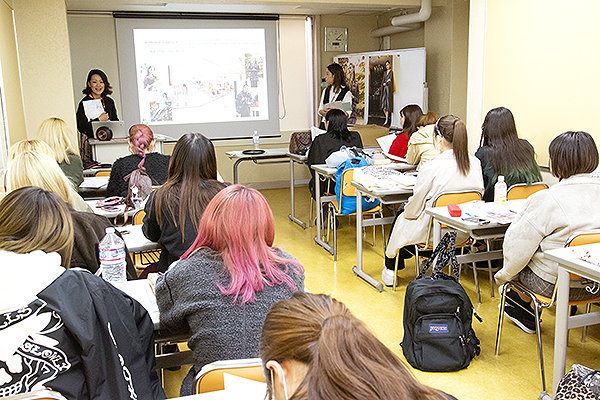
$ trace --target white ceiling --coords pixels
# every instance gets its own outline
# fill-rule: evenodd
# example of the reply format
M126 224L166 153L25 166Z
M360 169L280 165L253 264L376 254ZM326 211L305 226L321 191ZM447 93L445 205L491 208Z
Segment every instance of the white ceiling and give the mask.
M285 15L315 15L326 14L349 15L372 15L385 14L390 12L399 14L404 12L406 8L420 7L420 0L376 0L372 1L356 0L343 1L338 0L294 1L258 1L236 0L66 0L66 7L69 12L80 11L94 11L98 12L125 11L181 12L230 13L247 13L258 14L265 13Z

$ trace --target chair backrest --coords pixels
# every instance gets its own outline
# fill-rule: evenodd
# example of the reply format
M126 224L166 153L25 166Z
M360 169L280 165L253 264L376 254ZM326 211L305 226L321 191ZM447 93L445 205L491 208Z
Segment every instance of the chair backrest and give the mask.
M133 223L133 225L142 225L143 223L143 218L144 218L146 214L144 210L138 210L134 216Z
M95 173L96 178L97 177L108 176L110 176L111 171L109 170L102 170Z
M577 232L570 237L565 247L570 247L589 244L596 243L600 243L600 230L596 230L592 231L582 232Z
M350 168L346 170L345 170L342 175L342 193L346 196L356 196L356 192L355 194L356 188L350 184L353 180L354 168Z
M224 390L224 381L223 374L226 373L236 376L241 377L260 382L266 382L263 373L262 361L259 357L252 359L243 359L218 361L205 365L195 377L194 389L196 394L220 390Z
M528 198L530 195L538 191L543 190L548 188L547 184L543 182L537 182L530 185L529 186L523 183L514 185L509 188L507 194L507 200L511 200L524 199Z
M460 204L468 202L477 200L481 200L481 193L474 191L467 191L463 192L453 192L443 193L439 195L433 202L433 207L443 207L453 203Z

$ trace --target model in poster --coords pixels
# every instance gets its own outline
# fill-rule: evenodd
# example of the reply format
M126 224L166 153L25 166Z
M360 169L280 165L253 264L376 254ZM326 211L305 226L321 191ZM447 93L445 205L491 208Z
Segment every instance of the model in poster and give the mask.
M386 60L385 65L385 70L381 88L381 108L385 116L385 121L383 126L389 126L391 123L391 119L390 114L393 110L393 100L392 96L393 90L393 73L391 68L391 64L390 60Z

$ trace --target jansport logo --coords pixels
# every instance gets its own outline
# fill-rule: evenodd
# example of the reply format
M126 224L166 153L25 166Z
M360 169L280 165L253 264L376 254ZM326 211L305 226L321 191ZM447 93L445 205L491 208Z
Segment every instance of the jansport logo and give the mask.
M429 333L438 334L445 334L449 333L447 324L429 324Z

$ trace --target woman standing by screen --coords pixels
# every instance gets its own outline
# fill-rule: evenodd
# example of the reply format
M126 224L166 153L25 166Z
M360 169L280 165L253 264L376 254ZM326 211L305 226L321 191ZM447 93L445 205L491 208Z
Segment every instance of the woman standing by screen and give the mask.
M85 164L86 159L91 161L91 152L89 148L88 140L94 137L91 121L118 121L118 118L114 100L107 95L112 94L112 88L105 73L101 70L97 69L91 69L88 74L85 88L82 92L86 95L80 102L76 113L78 130L82 134L81 139L81 146L82 158ZM91 119L87 117L84 107L84 101L101 100L104 111L96 118Z
M333 108L326 106L330 103L340 101L343 103L348 103L351 107L352 99L352 95L347 85L343 68L338 63L333 63L327 66L325 77L325 81L328 85L326 89L323 91L318 112L322 119L320 126L321 129L325 130L325 115Z

